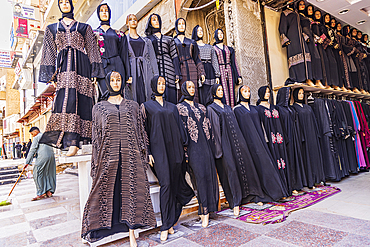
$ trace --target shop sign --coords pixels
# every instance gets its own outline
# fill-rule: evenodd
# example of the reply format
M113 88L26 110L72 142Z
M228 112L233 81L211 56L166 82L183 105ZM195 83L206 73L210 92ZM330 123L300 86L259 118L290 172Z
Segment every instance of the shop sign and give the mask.
M11 51L8 51L0 50L0 67L5 68L10 68L12 67L12 63L15 52Z
M29 19L35 19L35 8L31 7L32 6L24 5L19 3L15 3L13 6L13 16L16 17L24 18Z
M18 17L14 17L14 23L13 21L14 26L15 34L16 37L27 38L28 38L28 21L27 19L23 19Z

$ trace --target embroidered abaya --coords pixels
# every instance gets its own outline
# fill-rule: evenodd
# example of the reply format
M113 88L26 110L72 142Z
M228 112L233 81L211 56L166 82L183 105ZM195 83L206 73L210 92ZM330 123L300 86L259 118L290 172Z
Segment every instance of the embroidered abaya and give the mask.
M207 106L207 112L211 125L213 141L214 156L216 159L216 166L220 181L226 198L231 208L241 205L243 198L258 196L260 198L264 197L258 175L252 157L245 141L239 127L235 116L230 106L224 104L222 107L215 103L211 103L216 96L216 90L220 85L216 84L211 87L209 97L209 101L211 104Z
M78 22L74 20L67 26L62 19L57 23L48 25L45 30L39 76L39 81L45 83L51 80L55 72L56 73L55 80L57 84L53 109L45 130L40 142L46 144L59 148L67 148L70 146L79 146L80 141L89 142L91 139L91 130L92 110L95 94L95 90L91 81L92 77L102 78L105 76L98 48L92 28L87 24ZM71 14L73 10L72 1L69 1L72 7Z
M183 100L177 106L181 119L186 131L188 142L186 147L185 156L187 157L188 163L192 171L191 175L194 175L193 182L195 179L196 187L196 193L199 205L198 212L199 215L206 215L210 212L218 211L219 190L215 162L211 147L210 122L206 115L206 108L202 105L195 102L193 106ZM184 83L181 88L185 99L193 100L186 88L186 83Z
M159 181L160 187L160 207L162 223L161 232L170 229L178 220L182 210L182 206L186 205L191 200L194 195L192 190L185 180L184 149L183 145L187 143L187 135L178 111L176 105L164 100L162 107L154 98L142 104L141 108L144 115L145 123L145 128L148 135L149 143L148 150L154 159L154 171ZM151 80L152 90L156 95L160 95L157 90L158 75Z

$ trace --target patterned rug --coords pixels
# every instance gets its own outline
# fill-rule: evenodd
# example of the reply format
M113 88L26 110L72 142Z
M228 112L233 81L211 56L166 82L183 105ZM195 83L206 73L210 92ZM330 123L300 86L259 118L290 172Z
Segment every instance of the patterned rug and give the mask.
M262 206L260 206L255 203L250 203L240 206L240 215L237 217L234 216L231 209L226 209L218 212L219 215L226 216L234 218L241 220L245 222L259 224L271 224L283 222L288 217L291 212L313 205L320 201L341 191L340 189L335 187L329 186L319 186L314 189L310 190L305 190L306 194L291 197L295 199L294 200L287 202L282 203L276 202L267 203Z

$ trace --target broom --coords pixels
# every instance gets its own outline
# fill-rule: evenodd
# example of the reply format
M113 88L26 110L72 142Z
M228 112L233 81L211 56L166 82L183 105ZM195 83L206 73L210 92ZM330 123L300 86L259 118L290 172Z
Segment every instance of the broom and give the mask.
M12 192L20 179L25 170L28 166L28 164L26 164L23 169L16 182L13 186L11 190L8 195L6 200L0 202L0 206L4 206L9 205L12 203L8 201L9 198Z

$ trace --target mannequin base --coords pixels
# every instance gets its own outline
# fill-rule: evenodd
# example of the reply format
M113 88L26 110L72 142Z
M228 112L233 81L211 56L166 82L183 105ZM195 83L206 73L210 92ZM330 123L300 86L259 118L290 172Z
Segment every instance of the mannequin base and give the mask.
M66 155L66 156L70 157L71 156L77 155L76 154L79 149L77 146L70 146L68 151Z
M239 216L240 211L239 206L237 206L233 208L234 214L235 216Z
M164 231L161 231L160 240L162 241L166 241L168 237L168 230Z

